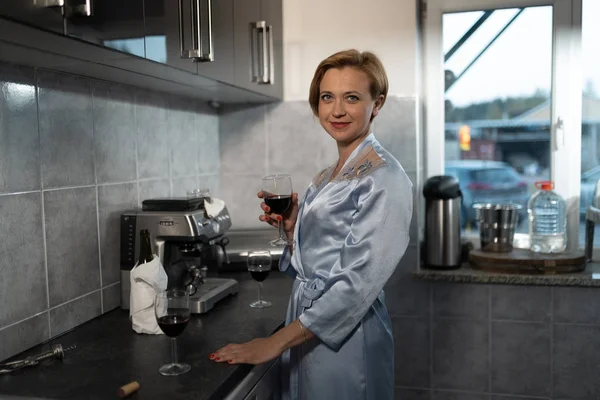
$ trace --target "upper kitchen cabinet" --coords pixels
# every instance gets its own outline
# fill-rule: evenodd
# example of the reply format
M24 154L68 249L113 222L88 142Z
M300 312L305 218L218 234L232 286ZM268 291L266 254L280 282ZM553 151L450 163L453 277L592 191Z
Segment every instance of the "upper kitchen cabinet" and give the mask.
M65 0L69 5L66 18L66 34L79 39L102 46L107 47L140 57L145 57L144 34L144 5L143 0Z
M234 79L233 12L233 0L144 0L146 58L225 83L233 83Z
M235 76L235 85L279 99L283 98L283 29L282 0L234 0Z
M0 59L12 62L76 74L189 96L213 102L236 103L265 103L283 98L282 53L282 0L4 0L0 0Z
M65 0L31 0L27 1L21 0L0 0L0 16L9 18L19 22L27 24L37 28L61 34L64 34L64 26Z

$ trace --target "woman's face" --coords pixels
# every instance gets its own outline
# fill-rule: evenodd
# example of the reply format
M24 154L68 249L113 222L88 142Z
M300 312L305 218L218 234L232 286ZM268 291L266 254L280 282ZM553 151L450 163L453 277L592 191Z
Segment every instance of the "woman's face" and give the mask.
M318 108L319 120L324 129L339 143L348 145L368 135L372 116L377 115L383 96L377 99L372 99L370 92L370 79L366 73L351 67L345 67L340 69L330 68L324 75L320 84L320 95Z

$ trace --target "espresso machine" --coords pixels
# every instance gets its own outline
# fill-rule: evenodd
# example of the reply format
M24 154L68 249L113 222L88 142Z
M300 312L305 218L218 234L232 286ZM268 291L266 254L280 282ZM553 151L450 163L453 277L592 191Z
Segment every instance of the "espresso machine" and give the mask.
M187 290L190 294L190 308L192 314L202 314L213 308L216 302L239 291L237 280L212 277L207 276L209 269L219 269L223 263L229 263L225 248L229 240L224 234L231 225L230 216L225 206L215 215L210 215L205 208L205 201L212 201L208 196L196 198L170 198L150 199L142 201L142 209L121 214L121 235L120 258L121 280L121 308L129 310L130 294L130 273L136 263L139 250L139 233L141 229L148 229L153 251L159 258L168 277L168 289L178 288Z

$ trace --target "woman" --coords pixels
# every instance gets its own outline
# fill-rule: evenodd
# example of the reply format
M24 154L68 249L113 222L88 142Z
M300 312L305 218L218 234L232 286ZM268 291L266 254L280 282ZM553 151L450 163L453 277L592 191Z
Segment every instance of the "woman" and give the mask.
M284 215L274 215L263 202L261 207L265 213L259 219L273 225L282 220L289 239L294 239L295 243L284 250L279 267L295 277L284 328L267 338L256 339L244 344L229 344L209 357L219 362L259 364L282 355L284 399L393 399L393 341L390 321L385 305L382 289L398 264L409 242L409 228L412 212L412 185L398 161L379 144L371 132L371 125L386 100L388 83L384 68L373 53L350 50L334 54L320 63L311 84L309 102L324 129L337 143L339 158L335 164L316 175L299 206L295 193L292 208Z

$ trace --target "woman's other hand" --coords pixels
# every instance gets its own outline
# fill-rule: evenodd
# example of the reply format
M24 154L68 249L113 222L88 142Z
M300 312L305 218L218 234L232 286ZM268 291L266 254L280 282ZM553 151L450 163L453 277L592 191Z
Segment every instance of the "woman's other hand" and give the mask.
M285 213L280 215L271 212L271 211L264 201L260 204L261 208L264 212L264 214L259 216L260 220L267 223L272 226L277 228L279 220L283 225L284 231L288 239L292 239L298 214L298 193L292 193L292 200L291 205ZM263 197L263 192L261 191L256 195L262 199Z
M261 364L272 360L283 354L283 349L275 341L273 337L261 338L254 339L249 342L242 344L229 344L211 354L209 358L216 362L226 362L230 364Z

